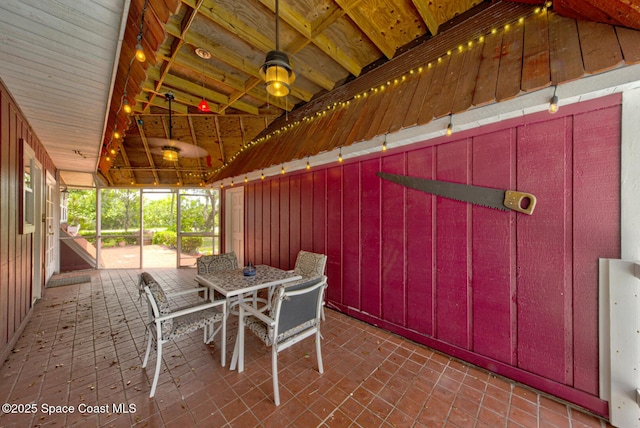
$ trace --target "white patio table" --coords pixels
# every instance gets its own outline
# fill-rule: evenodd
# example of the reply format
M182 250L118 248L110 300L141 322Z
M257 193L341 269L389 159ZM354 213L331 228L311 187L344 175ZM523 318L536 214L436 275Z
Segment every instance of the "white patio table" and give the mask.
M245 301L245 299L251 292L251 299L246 299L253 302L253 306L257 307L258 298L256 296L258 290L270 288L282 284L302 279L300 275L296 274L291 271L287 271L266 265L256 265L256 272L254 276L245 276L242 269L229 270L196 275L196 280L200 285L209 287L223 295L227 301L227 306L230 313L231 311L231 305L236 304L240 301ZM238 356L238 341L236 341L232 361L231 370L235 369ZM266 309L266 305L260 309Z
M223 295L226 299L228 305L237 300L232 298L237 297L241 298L252 292L255 306L255 295L258 290L271 288L281 284L298 280L302 278L301 276L289 271L282 270L268 265L256 265L256 272L254 276L245 276L242 269L238 269L202 274L198 274L195 279L200 285L209 287Z

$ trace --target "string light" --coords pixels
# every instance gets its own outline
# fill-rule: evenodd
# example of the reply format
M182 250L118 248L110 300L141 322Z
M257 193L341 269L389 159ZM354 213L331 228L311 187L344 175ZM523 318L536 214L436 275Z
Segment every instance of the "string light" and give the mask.
M244 182L247 183L248 183L248 178L246 175L244 178Z
M281 174L285 175L283 174L285 174L285 169L283 164L282 166L281 170Z
M123 107L122 105L123 110L127 115L132 113L132 108L127 99L125 98L123 102ZM126 97L126 93L125 91L124 97Z
M306 170L310 170L311 168L310 162L309 161L309 157L307 157L306 168Z
M264 180L265 179L264 172L262 172L261 175L261 180Z
M549 108L548 109L549 113L553 114L557 112L559 107L558 108L558 104L559 100L557 94L556 96L557 86L555 86L553 95L551 99L550 100Z
M449 117L449 123L447 127L446 134L446 136L451 136L453 131L452 120L452 114L450 114Z
M341 153L341 149L340 147L338 158L338 162L342 163L343 162L343 158Z
M389 134L385 134L385 135L381 150L383 151L381 152L385 152L387 149L387 135Z
M137 38L137 42L136 46L135 57L139 62L143 62L146 60L146 56L144 50L142 46L143 28L145 12L148 5L148 0L145 0L145 2L142 10L141 17L139 32Z

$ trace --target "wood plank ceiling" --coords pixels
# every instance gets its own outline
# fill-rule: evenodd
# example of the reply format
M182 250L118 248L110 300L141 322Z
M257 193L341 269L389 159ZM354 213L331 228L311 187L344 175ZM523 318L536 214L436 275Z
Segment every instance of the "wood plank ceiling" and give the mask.
M541 1L499 2L472 0L435 1L403 0L280 0L280 49L287 53L297 76L290 95L282 99L268 96L258 72L267 51L275 47L275 0L132 0L99 168L109 186L192 186L318 153L483 104L497 101L593 72L637 59L637 32L623 28L571 20L538 6ZM640 29L640 8L617 0L618 9L610 10L571 0L560 0L553 8L565 8L567 15L591 13L598 20ZM549 70L549 44L569 42L575 61L585 60L580 69ZM608 34L628 34L615 44L614 55L584 57L576 44L588 37L609 41ZM178 162L165 162L157 145L169 136L185 145ZM509 66L517 80L497 81L497 63L483 60L493 48L509 52L500 63L501 77ZM378 97L359 98L366 90L404 76L409 82ZM488 33L487 42L471 49L464 46L464 55L447 55L448 50ZM508 34L491 35L490 28L516 22L526 15L526 23ZM142 43L148 56L145 64L132 60L142 20ZM340 106L350 100L350 106L328 114L325 120L307 120L328 106ZM404 73L439 59L448 65L412 75ZM387 105L399 105L395 119L382 113ZM187 157L193 145L207 152L203 157ZM134 106L134 113L128 116L121 110L125 99ZM204 97L212 110L204 114L196 108ZM197 48L205 48L212 56L204 60L195 53ZM165 94L174 93L170 120ZM361 120L374 117L375 126L362 126ZM420 108L412 108L408 100L419 103L413 93L420 94ZM481 69L473 79L460 78ZM327 138L303 138L326 133ZM123 138L114 138L113 131L125 134ZM291 123L304 123L292 129ZM277 145L266 141L278 139Z

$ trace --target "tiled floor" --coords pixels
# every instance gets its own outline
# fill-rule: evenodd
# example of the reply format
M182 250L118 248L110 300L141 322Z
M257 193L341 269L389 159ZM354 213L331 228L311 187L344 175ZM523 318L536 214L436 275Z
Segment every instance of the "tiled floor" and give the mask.
M92 273L92 283L47 289L10 356L0 368L0 394L3 402L14 404L13 410L32 410L36 413L0 413L0 426L52 426L226 427L285 427L377 427L607 427L606 422L523 387L331 310L326 310L322 345L325 373L318 374L313 340L306 340L280 353L280 379L282 404L277 408L273 405L269 350L248 333L245 373L238 374L220 366L219 345L203 345L201 332L197 332L165 348L163 369L155 399L148 399L154 359L146 370L141 368L144 346L146 307L139 302L136 287L137 270L107 270ZM192 286L194 270L150 270L169 289ZM237 321L230 317L228 362L232 352ZM73 406L73 413L52 406Z

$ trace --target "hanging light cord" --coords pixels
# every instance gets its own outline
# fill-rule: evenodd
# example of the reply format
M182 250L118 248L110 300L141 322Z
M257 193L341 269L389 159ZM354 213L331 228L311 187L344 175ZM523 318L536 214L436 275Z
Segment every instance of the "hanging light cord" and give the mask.
M169 105L169 140L172 140L172 101L174 98L173 94L169 91L166 95Z
M148 4L148 0L145 0L145 2L143 6L141 14L141 18L139 32L137 37L137 41L141 43L143 32L143 27L145 14Z
M276 16L275 23L275 30L276 50L279 50L279 1L277 0L275 2L275 12Z
M125 86L123 94L121 98L121 102L117 111L116 112L116 117L115 121L117 127L117 117L121 110L125 100L127 96L127 88L129 81L130 74L132 66L135 60L135 56L136 55L132 56L128 65L127 72L125 78ZM145 14L148 4L148 0L145 0L141 14L140 26L139 31L137 38L137 42L141 42L142 38L142 34ZM109 150L109 149L113 142L113 137L107 145L106 149Z

